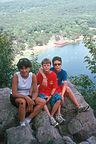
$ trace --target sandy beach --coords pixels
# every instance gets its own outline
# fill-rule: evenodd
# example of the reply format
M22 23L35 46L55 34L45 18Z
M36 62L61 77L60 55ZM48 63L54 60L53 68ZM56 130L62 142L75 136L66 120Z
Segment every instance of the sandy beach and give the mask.
M58 44L60 40L61 43L62 40L64 41L62 42L66 42L66 40L68 41L67 42L66 46L67 45L71 43L75 43L81 40L83 40L84 37L82 36L78 36L80 37L76 37L78 38L74 40L68 40L69 39L64 40L62 39L61 39L58 41L54 40L56 39L51 39L46 45L40 46L35 46L31 49L25 48L27 49L22 51L23 54L21 55L22 54L17 54L15 58L15 62L19 61L17 60L24 57L28 57L32 56L32 52L33 53L37 55L40 53L44 52L48 49L51 49L53 47L59 47L55 45L57 44L54 44L57 42ZM60 45L63 46L65 45Z
M50 48L55 46L53 41L49 41L47 45L39 46L37 46L33 47L34 52L35 54L40 53L46 51L46 49L50 49Z
M61 43L61 45L60 46L64 46L64 45L67 45L71 43L75 43L81 40L83 40L84 36L79 36L75 40L69 40L67 39L67 40L64 40L62 39L57 41L56 40L50 40L47 45L43 45L43 46L35 46L35 47L33 47L33 49L35 53L40 53L46 51L46 49L50 49L51 47L58 47L58 43ZM64 42L62 43L62 42ZM57 43L57 44L56 44ZM64 43L65 43L65 44ZM64 44L64 45L63 45Z

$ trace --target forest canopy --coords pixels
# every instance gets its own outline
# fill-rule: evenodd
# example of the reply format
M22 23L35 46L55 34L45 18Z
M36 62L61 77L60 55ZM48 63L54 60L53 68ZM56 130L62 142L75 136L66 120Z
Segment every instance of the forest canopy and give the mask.
M90 31L90 27L94 27L95 29L96 23L96 1L94 0L75 0L77 1L71 0L51 0L53 1L47 0L1 0L0 3L0 30L5 30L3 31L11 32L13 35L14 41L15 39L17 43L18 44L14 46L16 47L16 52L18 52L26 47L26 42L29 48L31 48L36 45L42 45L48 43L50 37L55 36L60 36L60 35L65 38L66 37L71 39L75 39L77 36L82 35L87 35L89 36L96 35L96 30L92 29Z

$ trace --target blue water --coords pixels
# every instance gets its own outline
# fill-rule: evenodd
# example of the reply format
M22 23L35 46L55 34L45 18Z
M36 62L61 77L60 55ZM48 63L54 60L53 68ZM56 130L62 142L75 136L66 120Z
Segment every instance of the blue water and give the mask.
M62 68L66 70L69 76L72 75L77 76L81 74L85 74L89 76L89 78L95 82L96 83L94 78L90 71L86 68L87 64L87 63L84 62L84 57L86 56L90 56L88 49L85 47L82 41L78 42L80 43L72 44L70 44L63 47L53 47L49 49L44 52L40 53L38 57L38 61L41 62L42 60L42 59L46 58L46 57L51 59L51 61L53 57L56 56L60 56L62 59Z

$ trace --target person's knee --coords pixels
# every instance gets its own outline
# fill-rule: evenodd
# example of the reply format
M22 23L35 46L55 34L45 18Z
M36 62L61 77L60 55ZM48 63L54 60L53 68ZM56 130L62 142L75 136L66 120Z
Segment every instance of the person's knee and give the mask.
M61 100L57 100L56 104L57 102L58 106L61 102Z
M26 103L25 99L16 99L16 102L20 105L25 106L26 104Z
M66 90L69 94L71 89L70 88L70 87L69 88L67 85Z
M37 102L35 103L43 106L46 104L46 100L45 100L41 98L37 98L35 102Z

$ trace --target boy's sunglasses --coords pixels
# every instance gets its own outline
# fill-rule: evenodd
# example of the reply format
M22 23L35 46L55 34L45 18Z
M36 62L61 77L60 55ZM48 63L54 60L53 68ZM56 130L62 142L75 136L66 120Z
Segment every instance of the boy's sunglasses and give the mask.
M54 66L58 66L56 65L60 66L62 64L60 63L56 63L58 64L54 64Z

